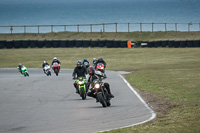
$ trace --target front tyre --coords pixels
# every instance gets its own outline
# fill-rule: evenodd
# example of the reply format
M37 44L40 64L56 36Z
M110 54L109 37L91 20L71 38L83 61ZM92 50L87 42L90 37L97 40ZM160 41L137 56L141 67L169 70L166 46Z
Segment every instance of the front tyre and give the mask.
M56 69L55 72L56 76L58 76L58 69Z
M80 92L80 94L82 98L82 100L85 100L86 98L86 94L84 90L84 87L81 87Z
M99 93L97 94L97 98L98 98L100 103L101 103L103 107L107 107L107 104L102 94L103 93Z

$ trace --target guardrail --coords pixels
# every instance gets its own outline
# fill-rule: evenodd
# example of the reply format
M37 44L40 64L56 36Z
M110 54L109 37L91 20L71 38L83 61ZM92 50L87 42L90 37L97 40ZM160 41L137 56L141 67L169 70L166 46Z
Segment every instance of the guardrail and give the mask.
M182 47L180 48L189 47L200 47L200 40L195 40L175 41L171 40L155 41L139 41L137 42L131 41L111 40L50 40L16 40L12 41L0 41L0 49L7 48L7 49L16 48L59 48L57 47L63 48L82 47L98 47L117 48L125 48L130 47L128 48L135 47L148 47L146 48L156 47L154 48L160 47L177 48Z
M70 25L33 25L13 26L0 26L0 33L11 33L9 34L18 33L25 33L23 34L30 33L38 33L59 32L133 32L138 31L140 32L149 31L153 32L158 31L188 31L186 32L195 31L200 31L200 23L105 23L101 24L90 24Z

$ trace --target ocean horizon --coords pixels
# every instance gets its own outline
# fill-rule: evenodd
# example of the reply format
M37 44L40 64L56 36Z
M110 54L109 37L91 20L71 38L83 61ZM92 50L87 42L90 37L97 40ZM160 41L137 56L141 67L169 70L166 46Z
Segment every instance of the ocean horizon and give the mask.
M100 0L57 0L58 1L50 0L33 0L35 1L27 0L0 0L0 26L13 26L36 25L67 25L90 24L117 23L200 23L200 0ZM0 27L0 33L10 33L10 27ZM115 25L106 26L106 32L115 32ZM25 32L23 28L18 27L13 29L13 33L18 33ZM127 31L127 25L118 25L118 31ZM185 31L189 30L187 25L179 25L178 29ZM191 25L190 30L193 31L199 31L199 25ZM130 32L133 31L139 30L139 26L130 25ZM90 33L90 27L80 27L80 32L85 31ZM102 30L102 26L94 26L93 31L99 32ZM164 30L164 25L155 25L155 30ZM26 32L37 32L37 28L26 28ZM66 31L77 31L77 27L67 27ZM51 29L43 27L40 32L50 32ZM63 31L64 29L62 26L57 29L54 28L55 32ZM147 29L147 31L151 31L151 25L144 25ZM174 30L174 25L168 25L168 30Z

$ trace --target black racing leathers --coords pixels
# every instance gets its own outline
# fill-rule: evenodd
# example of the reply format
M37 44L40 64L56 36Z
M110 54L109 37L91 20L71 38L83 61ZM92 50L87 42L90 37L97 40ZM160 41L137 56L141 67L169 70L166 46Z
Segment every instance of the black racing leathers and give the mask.
M75 67L72 75L74 79L75 78L77 74L77 77L81 77L79 76L85 77L87 73L87 71L85 67Z

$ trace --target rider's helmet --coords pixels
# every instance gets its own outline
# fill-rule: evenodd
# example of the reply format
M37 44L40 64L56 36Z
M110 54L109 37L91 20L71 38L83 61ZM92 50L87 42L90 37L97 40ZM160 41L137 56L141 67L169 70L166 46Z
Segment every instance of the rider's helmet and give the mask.
M93 61L96 61L96 58L93 58Z
M43 64L44 62L44 64L48 62L44 61Z
M85 59L84 57L84 61L87 61L86 57Z
M98 61L103 61L103 58L101 57L99 57Z
M57 57L54 57L53 60L57 60Z
M82 67L82 63L79 59L76 64L78 68L79 67Z
M20 64L17 66L20 68L23 66Z
M95 72L94 68L92 66L88 68L88 72L90 76L93 76Z

